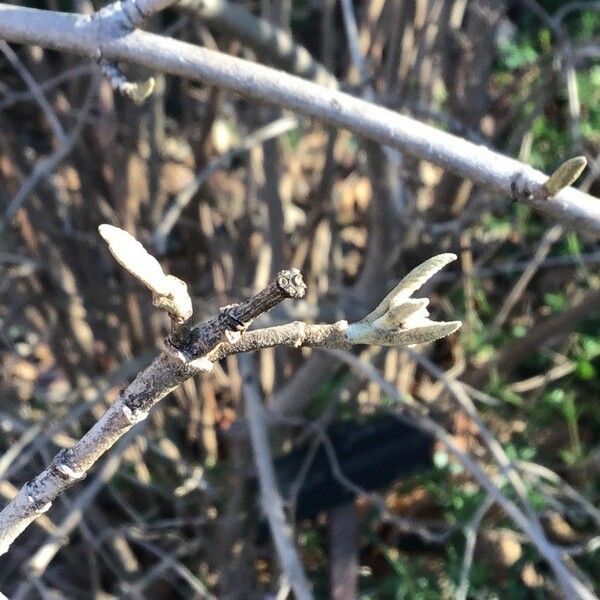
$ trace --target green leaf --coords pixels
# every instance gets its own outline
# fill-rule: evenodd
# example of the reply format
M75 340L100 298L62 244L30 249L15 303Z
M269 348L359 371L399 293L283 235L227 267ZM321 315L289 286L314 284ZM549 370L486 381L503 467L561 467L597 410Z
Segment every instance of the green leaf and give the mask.
M549 292L549 293L544 294L544 301L553 311L558 312L562 311L567 308L568 302L566 296L562 293L553 293Z
M583 380L588 380L592 379L596 377L596 370L593 364L586 360L580 360L577 364L576 373L579 378Z

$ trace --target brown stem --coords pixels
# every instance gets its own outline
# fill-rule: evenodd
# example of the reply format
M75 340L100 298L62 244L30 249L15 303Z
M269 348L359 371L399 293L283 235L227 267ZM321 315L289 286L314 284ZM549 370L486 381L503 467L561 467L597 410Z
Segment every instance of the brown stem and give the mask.
M227 332L240 333L246 330L256 317L268 311L286 298L303 298L306 288L301 274L298 269L280 270L275 280L264 289L245 301L223 308L219 315L192 330L189 339L186 344L178 349L191 359L203 356L215 349L217 345L225 340Z

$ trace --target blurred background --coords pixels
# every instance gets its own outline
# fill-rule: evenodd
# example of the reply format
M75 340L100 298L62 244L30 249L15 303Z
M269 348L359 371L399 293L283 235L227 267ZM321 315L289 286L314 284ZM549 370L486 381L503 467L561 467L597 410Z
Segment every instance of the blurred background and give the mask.
M303 563L317 598L559 598L553 577L534 547L441 444L389 416L397 401L381 390L377 376L393 384L401 397L427 411L511 495L474 424L448 392L449 379L474 401L491 433L518 467L530 501L550 539L563 548L573 571L596 587L600 570L600 379L600 249L597 240L544 220L529 208L412 157L222 90L122 64L132 82L155 76L155 91L141 106L114 90L92 62L72 55L0 42L0 494L3 504L61 448L72 445L160 349L169 320L152 306L150 294L112 260L96 231L101 222L120 226L136 236L169 272L188 282L197 321L265 286L282 267L299 267L309 288L305 300L283 303L257 324L361 319L407 271L436 253L453 252L460 256L426 288L435 319L464 321L459 333L417 350L368 348L355 354L376 373L353 372L339 356L299 349L270 348L250 357L268 414L270 448ZM146 22L147 29L273 66L368 99L550 172L569 156L586 155L589 164L577 186L600 196L600 3L551 0L260 0L235 2L187 0ZM228 358L210 374L185 382L109 452L84 481L67 492L21 536L0 565L0 589L11 598L290 598L260 505L237 356ZM43 0L28 6L89 13L102 3Z

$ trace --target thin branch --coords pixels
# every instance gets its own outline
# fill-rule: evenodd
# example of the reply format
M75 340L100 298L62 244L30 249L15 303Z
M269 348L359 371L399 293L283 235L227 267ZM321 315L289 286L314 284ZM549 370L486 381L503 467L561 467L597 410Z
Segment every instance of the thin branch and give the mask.
M39 84L22 63L17 55L5 41L0 41L0 50L8 61L19 74L29 89L32 95L44 113L49 124L60 145L64 145L67 140L67 136L62 125L58 119L56 113L45 96Z
M298 126L298 120L293 117L282 117L249 134L240 144L211 161L198 172L193 181L177 194L173 202L160 219L159 224L152 235L152 244L159 253L164 253L168 236L185 208L209 177L219 170L228 168L236 157L267 141L294 129Z
M36 82L39 89L42 93L50 90L66 81L87 75L92 75L97 69L95 65L85 64L81 64L62 72L57 75L46 80L40 83ZM31 88L27 91L16 91L6 95L0 102L0 110L4 110L16 103L28 101L37 99L36 94Z
M285 517L283 501L277 486L272 460L269 449L267 430L267 422L257 389L257 383L255 379L256 370L249 357L242 355L239 360L240 368L240 373L243 378L243 384L246 412L252 445L256 463L263 511L268 521L282 569L298 600L308 600L313 597L310 586L294 544L290 530Z
M478 508L471 520L464 529L466 541L458 588L455 594L455 600L466 600L469 587L469 577L473 560L478 528L485 515L494 504L494 500L488 495Z
M364 86L363 97L371 102L375 96L372 88L368 83L368 74L366 66L360 50L358 28L352 0L340 0L340 4L342 13L348 46L353 65L358 72L361 86Z
M545 232L530 262L504 301L493 322L492 329L499 329L506 321L515 305L521 297L533 277L538 270L550 251L554 243L559 240L563 233L563 228L559 225L555 225Z
M592 517L598 527L600 527L600 509L595 506L586 498L570 485L556 473L545 466L530 462L520 460L517 464L518 468L525 473L550 482L561 493L573 501L581 505L586 512Z
M457 382L440 369L427 357L423 354L406 349L410 356L419 364L440 380L456 401L460 409L464 411L477 427L480 436L501 470L513 487L532 524L536 526L540 536L544 537L542 527L536 514L529 502L525 485L515 467L502 447L485 424L477 409L467 394Z
M452 531L448 529L436 532L429 529L415 520L407 517L400 517L391 512L387 506L385 498L377 493L369 491L358 485L348 478L343 472L336 455L334 447L326 433L323 429L316 428L322 444L325 450L333 477L343 486L354 494L362 497L369 501L380 512L381 518L387 522L394 524L399 530L417 535L427 542L441 544L447 540Z
M98 82L98 77L92 76L92 80L81 109L74 126L55 152L37 162L31 174L22 185L5 210L4 217L0 222L0 234L5 229L28 196L35 190L39 183L52 174L57 167L68 155L75 145L82 131L94 100Z
M432 162L496 191L525 202L546 215L573 227L598 235L600 231L600 201L569 187L548 200L537 198L534 193L549 179L546 175L518 161L384 108L261 65L179 41L137 30L127 34L115 34L113 23L98 15L94 18L0 4L0 37L10 41L35 44L90 56L100 53L107 59L124 60L228 89L316 118L329 124L349 129L360 135Z

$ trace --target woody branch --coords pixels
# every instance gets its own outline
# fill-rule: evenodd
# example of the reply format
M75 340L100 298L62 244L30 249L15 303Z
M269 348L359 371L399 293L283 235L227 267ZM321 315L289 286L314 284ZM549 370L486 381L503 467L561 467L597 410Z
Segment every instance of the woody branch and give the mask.
M354 344L404 345L432 341L456 331L461 322L438 323L427 319L426 299L414 300L409 297L434 274L456 257L450 253L434 257L409 273L375 310L358 323L352 324L342 321L327 325L313 325L297 323L245 332L255 319L287 298L301 298L306 288L298 269L284 270L263 290L246 300L223 308L216 317L195 327L191 327L192 305L185 283L175 277L165 274L157 260L146 252L142 245L126 232L110 225L100 225L99 230L111 253L118 262L152 291L154 304L168 313L171 320L171 332L160 355L128 386L94 426L71 448L60 450L45 470L24 485L16 496L0 513L0 554L6 553L12 543L32 521L48 510L56 497L85 476L98 459L137 423L145 419L152 407L179 385L196 374L210 371L214 363L228 355L279 345L339 348L347 348Z
M569 164L567 176L562 172L547 185L548 176L532 167L487 148L468 141L377 105L273 69L218 52L140 30L124 28L119 3L114 3L91 17L0 4L0 38L17 43L28 43L94 57L100 56L109 61L123 60L227 89L312 117L329 124L348 129L366 138L387 145L446 168L454 173L482 184L487 188L528 204L547 216L567 225L596 235L600 234L600 201L569 186L574 166Z

